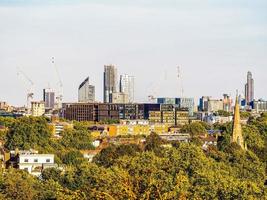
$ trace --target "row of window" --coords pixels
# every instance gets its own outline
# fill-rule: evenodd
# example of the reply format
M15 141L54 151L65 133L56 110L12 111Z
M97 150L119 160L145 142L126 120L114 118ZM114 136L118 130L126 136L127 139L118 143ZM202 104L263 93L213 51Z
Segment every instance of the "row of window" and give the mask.
M50 163L52 161L50 159L46 159L46 163ZM29 162L29 159L24 159L24 162L27 163ZM34 163L38 163L38 159L34 159Z

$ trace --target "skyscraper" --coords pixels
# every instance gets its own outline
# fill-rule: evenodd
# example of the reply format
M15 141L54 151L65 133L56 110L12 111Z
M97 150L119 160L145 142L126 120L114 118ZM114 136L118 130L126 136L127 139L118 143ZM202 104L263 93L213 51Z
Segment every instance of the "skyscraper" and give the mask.
M45 88L47 89L43 89L43 100L45 105L45 109L54 109L55 105L55 94L54 90L53 90L50 88Z
M130 76L126 74L120 76L120 92L123 93L127 94L128 95L129 103L133 103L134 101L134 76Z
M247 83L245 85L245 96L246 102L249 106L250 102L252 102L254 99L254 81L252 77L252 73L249 71L248 70L247 77Z
M103 99L104 103L112 103L112 93L118 92L117 91L117 70L115 66L113 65L105 65L104 68L104 82L103 87L104 85L104 90Z
M89 84L89 77L88 77L79 85L78 92L78 102L87 103L96 101L95 100L95 86Z

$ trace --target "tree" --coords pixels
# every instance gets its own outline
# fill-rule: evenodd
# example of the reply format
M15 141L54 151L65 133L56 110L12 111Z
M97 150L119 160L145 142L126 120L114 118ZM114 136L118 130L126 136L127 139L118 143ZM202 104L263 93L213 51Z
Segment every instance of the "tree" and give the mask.
M64 155L62 160L64 164L69 165L77 166L81 164L82 162L86 162L86 161L83 156L83 155L80 151L74 150L70 150L72 151L69 151Z
M207 131L204 125L202 124L204 123L198 122L193 122L193 123L185 125L181 128L181 132L183 132L190 133L192 137L198 136L200 134L207 133Z
M92 139L90 133L86 130L77 130L73 129L75 130L65 130L62 135L61 144L66 148L72 148L80 150L89 149L94 149L93 145L92 144Z
M38 184L39 184L37 179L27 173L28 172L21 171L14 169L10 169L5 172L3 176L3 180L0 187L1 194L3 195L5 199L10 200L16 199L25 200L30 200L35 198L36 197Z
M42 173L42 179L45 180L50 180L50 179L55 181L58 182L60 181L62 171L58 169L54 168L49 168L45 169Z
M38 149L40 146L40 148L44 148L49 145L49 140L52 134L49 129L46 119L42 117L35 118L33 117L23 117L18 119L17 119L7 134L7 140L5 145L9 150L13 150L16 148L23 149L27 150L31 148Z

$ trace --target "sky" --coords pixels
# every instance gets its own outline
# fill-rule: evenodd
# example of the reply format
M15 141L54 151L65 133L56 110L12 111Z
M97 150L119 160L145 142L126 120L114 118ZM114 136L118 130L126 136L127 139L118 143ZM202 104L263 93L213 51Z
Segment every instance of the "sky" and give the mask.
M119 74L127 74L135 76L135 98L137 102L146 102L149 95L160 97L175 97L181 95L181 87L184 91L183 97L192 97L196 99L202 96L211 96L215 98L222 98L222 94L227 93L234 96L237 89L243 94L247 71L251 71L255 82L255 98L267 99L266 85L267 75L267 0L133 0L19 0L0 0L0 101L6 101L13 105L25 105L27 89L31 86L22 74L18 75L19 70L23 71L34 83L35 100L42 100L42 89L49 86L59 91L59 79L51 60L53 56L63 85L64 102L76 102L78 97L78 86L86 77L90 76L90 83L96 86L96 100L103 101L103 73L104 65L113 64L117 66ZM181 75L179 80L176 66L180 66Z

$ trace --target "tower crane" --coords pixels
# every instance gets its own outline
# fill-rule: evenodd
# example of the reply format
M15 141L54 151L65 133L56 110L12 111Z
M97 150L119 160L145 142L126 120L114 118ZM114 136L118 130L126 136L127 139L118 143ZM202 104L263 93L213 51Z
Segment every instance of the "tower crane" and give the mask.
M58 87L58 91L56 97L56 106L57 104L56 108L59 109L61 108L63 99L63 85L62 80L60 76L59 71L55 63L55 59L56 58L52 57L52 64L55 69L58 80L58 84L57 82L59 89Z
M17 74L18 76L22 75L24 77L25 83L26 81L30 84L28 89L27 90L27 110L29 114L30 111L30 106L32 99L33 101L34 91L34 83L23 71L18 68L17 69Z

